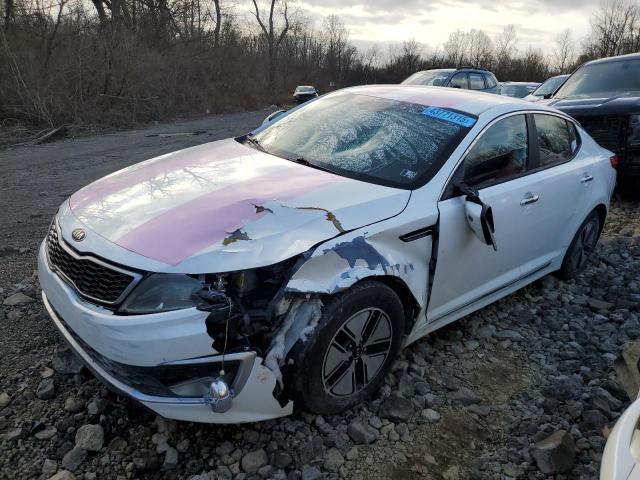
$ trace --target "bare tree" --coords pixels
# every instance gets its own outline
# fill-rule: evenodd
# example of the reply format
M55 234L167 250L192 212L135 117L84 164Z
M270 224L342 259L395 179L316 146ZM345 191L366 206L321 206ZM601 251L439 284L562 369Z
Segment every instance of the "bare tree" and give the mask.
M564 31L557 35L555 41L556 47L552 56L553 58L553 67L560 73L565 73L575 64L575 46L573 42L571 30L566 28Z
M270 88L274 87L278 52L281 44L291 27L289 13L289 4L288 0L269 0L268 12L266 22L264 13L261 14L261 9L259 8L257 0L252 0L254 11L253 13L261 29L267 43L268 57L268 81ZM282 16L283 23L278 32L277 21L278 13Z
M517 33L514 25L506 25L501 34L496 38L495 45L495 54L498 67L507 64L517 53Z
M591 18L591 30L585 44L586 55L595 58L618 55L631 52L638 48L636 26L638 18L638 8L636 3L629 0L604 0L601 4L599 9Z
M444 43L443 47L448 61L453 67L457 67L463 64L466 58L466 54L468 47L468 35L464 32L460 30L457 30L449 35L448 40Z
M493 54L494 50L493 43L488 35L482 30L472 30L468 33L467 48L467 57L473 66L490 68L493 60Z

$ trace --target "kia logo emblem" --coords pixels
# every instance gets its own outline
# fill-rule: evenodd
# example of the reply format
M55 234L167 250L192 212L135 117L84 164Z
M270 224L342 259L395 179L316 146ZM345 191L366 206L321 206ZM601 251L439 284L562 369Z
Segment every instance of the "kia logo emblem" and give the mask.
M77 242L80 242L84 240L86 236L86 232L82 228L78 228L73 230L71 235L73 239Z

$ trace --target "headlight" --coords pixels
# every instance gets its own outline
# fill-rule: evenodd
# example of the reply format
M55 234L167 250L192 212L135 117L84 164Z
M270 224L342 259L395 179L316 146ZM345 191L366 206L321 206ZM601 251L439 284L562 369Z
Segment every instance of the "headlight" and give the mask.
M153 274L141 282L126 299L120 309L121 313L137 314L157 313L199 306L203 301L197 294L203 287L203 281L186 275L178 274Z
M635 114L630 116L629 120L630 134L627 140L627 144L630 146L640 146L640 114Z

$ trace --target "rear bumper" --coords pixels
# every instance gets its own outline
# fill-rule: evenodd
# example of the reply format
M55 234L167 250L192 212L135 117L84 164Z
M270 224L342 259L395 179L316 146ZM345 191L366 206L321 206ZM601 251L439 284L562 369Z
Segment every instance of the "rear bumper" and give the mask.
M262 364L262 359L252 351L229 354L225 356L225 369L232 372L229 381L233 395L232 408L224 413L214 413L202 394L193 394L208 376L214 376L220 369L221 355L211 349L211 338L199 340L207 343L208 355L203 355L195 349L187 355L180 345L189 342L183 331L181 318L175 317L173 322L161 317L160 321L153 322L154 315L147 315L146 329L149 337L162 339L163 357L172 360L149 363L158 347L150 343L138 342L137 336L142 332L134 317L121 317L83 301L48 267L44 253L41 248L39 263L43 302L52 320L67 343L93 374L111 389L135 400L164 417L180 420L213 423L239 423L266 420L291 414L292 402L282 407L273 395L277 380L271 371ZM115 358L102 352L115 350L120 354ZM157 374L161 372L169 372L170 381ZM188 318L194 313L187 309L181 314ZM132 319L129 335L126 319ZM172 337L180 348L172 348ZM204 331L204 318L198 323ZM118 332L116 340L111 331ZM152 349L151 355L144 349ZM184 372L184 378L179 377Z

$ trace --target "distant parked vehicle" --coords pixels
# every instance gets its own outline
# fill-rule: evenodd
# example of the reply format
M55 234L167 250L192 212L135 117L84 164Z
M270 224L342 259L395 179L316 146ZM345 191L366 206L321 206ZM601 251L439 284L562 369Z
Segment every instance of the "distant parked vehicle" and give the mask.
M549 99L564 83L568 79L570 75L568 74L564 74L551 77L544 82L535 90L530 94L523 98L528 101L535 102L545 99Z
M297 86L293 94L294 98L299 105L318 96L317 90L312 86Z
M494 74L487 70L479 68L469 67L462 67L455 69L434 69L417 72L400 83L407 85L416 85L437 86L466 89L499 94L498 82Z
M619 158L619 178L624 190L636 194L640 189L640 53L605 58L585 63L574 72L546 103L570 115L577 120L601 146L616 153Z
M505 82L502 86L500 90L500 94L506 96L517 98L524 98L530 94L540 86L540 83L526 82Z

